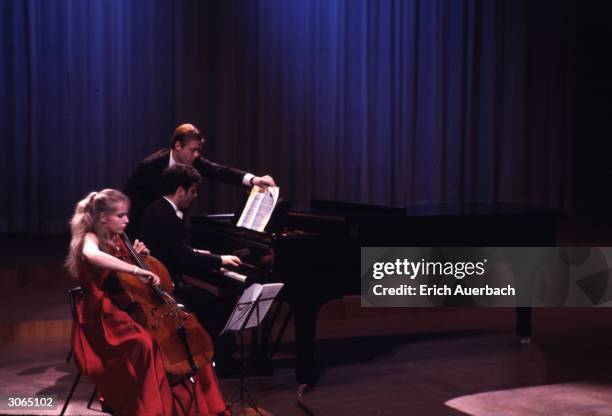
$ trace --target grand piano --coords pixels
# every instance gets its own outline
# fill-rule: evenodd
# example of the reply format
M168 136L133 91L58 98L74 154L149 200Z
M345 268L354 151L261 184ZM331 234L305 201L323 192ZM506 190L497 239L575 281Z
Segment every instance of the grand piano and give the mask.
M552 210L504 204L442 205L417 205L405 207L380 206L312 199L309 210L303 211L280 210L273 218L265 232L258 232L234 226L234 216L193 216L191 222L193 247L205 247L217 253L228 253L239 250L242 258L248 265L238 271L248 276L245 286L253 282L283 282L285 286L280 299L290 305L294 320L296 341L296 381L300 384L313 384L315 380L315 360L314 349L317 315L320 307L329 301L360 292L360 247L368 246L555 246L557 214ZM522 337L531 337L531 308L517 308L517 334ZM263 355L270 355L267 345L268 328L262 334Z

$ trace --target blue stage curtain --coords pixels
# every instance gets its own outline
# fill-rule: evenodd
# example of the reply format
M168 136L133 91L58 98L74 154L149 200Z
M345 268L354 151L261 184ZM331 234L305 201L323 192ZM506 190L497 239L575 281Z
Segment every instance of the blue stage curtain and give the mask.
M306 207L311 197L378 204L513 202L571 210L572 198L572 166L575 45L574 1L378 0L277 0L204 2L77 0L1 1L2 61L0 65L3 172L0 182L0 232L63 232L75 202L89 190L121 186L137 162L149 153L166 145L175 124L191 120L209 137L205 150L211 159L258 173L271 173L281 187L282 196ZM224 185L205 185L200 207L210 212L235 208L240 193Z
M77 201L89 191L121 186L136 161L159 144L160 137L168 137L172 130L174 101L172 64L174 47L172 32L172 3L164 1L124 1L120 0L86 1L40 1L1 1L2 61L0 67L2 83L2 108L3 174L1 180L0 231L39 233L67 231L67 222Z

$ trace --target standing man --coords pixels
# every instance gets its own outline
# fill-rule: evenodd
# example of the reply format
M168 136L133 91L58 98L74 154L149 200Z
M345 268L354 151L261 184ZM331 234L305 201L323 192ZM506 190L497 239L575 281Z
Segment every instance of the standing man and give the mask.
M169 148L160 150L144 159L130 176L124 188L124 192L131 199L131 220L127 230L128 235L133 238L139 227L143 212L152 202L160 198L162 194L160 185L162 173L166 167L180 163L193 166L199 172L202 177L207 177L231 184L248 186L255 185L262 187L275 186L274 179L268 175L260 177L235 168L226 167L208 160L202 156L202 145L204 141L203 137L199 130L193 124L182 124L176 128L172 137Z

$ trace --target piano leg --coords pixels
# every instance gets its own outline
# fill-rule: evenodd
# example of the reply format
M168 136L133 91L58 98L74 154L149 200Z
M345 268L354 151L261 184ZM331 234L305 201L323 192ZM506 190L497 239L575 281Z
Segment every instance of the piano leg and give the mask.
M532 307L516 307L516 333L520 340L522 344L529 344L532 334Z
M296 345L296 359L295 374L297 383L302 384L313 385L316 378L316 374L314 362L314 347L316 331L316 322L319 309L319 305L301 303L294 305L294 318Z

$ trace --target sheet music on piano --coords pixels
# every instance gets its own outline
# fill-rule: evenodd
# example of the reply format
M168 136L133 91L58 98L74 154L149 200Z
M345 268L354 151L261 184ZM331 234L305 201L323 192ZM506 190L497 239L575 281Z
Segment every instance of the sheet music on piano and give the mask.
M261 188L255 185L252 189L244 209L236 225L242 227L258 231L263 232L270 219L279 197L279 187L273 187Z

